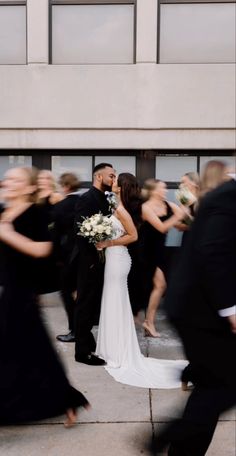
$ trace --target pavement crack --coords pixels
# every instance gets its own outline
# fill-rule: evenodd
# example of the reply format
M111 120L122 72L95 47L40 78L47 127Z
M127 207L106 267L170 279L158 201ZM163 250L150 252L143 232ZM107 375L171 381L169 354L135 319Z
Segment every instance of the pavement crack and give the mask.
M149 402L150 414L150 418L152 433L152 441L154 441L155 430L153 418L152 400L152 389L149 389ZM147 357L149 357L149 341L147 341Z

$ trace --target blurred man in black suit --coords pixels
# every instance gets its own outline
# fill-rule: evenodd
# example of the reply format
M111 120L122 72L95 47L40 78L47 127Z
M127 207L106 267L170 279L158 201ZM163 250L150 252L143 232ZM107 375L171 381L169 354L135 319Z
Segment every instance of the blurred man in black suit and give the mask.
M54 205L52 215L54 222L53 233L56 256L61 265L61 294L68 320L69 333L64 335L58 335L57 339L62 342L75 342L74 329L74 316L75 300L73 292L76 288L76 283L73 279L75 275L70 267L70 259L75 241L74 226L75 212L75 208L79 198L79 194L80 182L75 174L67 172L61 175L59 179L59 183L65 198L61 201Z
M101 299L103 285L104 265L99 259L98 253L94 245L90 243L83 236L77 236L77 240L76 245L72 254L72 262L77 262L77 292L78 290L75 312L75 337L76 341L75 348L75 360L90 365L101 365L105 364L103 360L92 354L96 348L96 343L93 335L91 331L94 324L98 324L98 320L100 311ZM115 177L115 172L111 164L107 163L103 163L96 165L93 171L93 184L92 188L81 196L76 208L76 222L82 222L84 217L89 217L100 212L104 215L108 215L110 212L109 204L104 192L111 190L112 184ZM78 226L75 230L78 231Z
M235 179L225 183L204 197L201 203L194 222L178 268L173 276L168 289L165 304L168 317L178 331L183 343L187 358L194 367L194 382L195 386L184 411L182 418L171 424L157 439L152 448L152 454L156 454L169 446L168 456L201 456L205 455L213 436L220 414L234 405L236 400L235 393L236 376L235 355L236 319L235 315L236 293L236 184Z

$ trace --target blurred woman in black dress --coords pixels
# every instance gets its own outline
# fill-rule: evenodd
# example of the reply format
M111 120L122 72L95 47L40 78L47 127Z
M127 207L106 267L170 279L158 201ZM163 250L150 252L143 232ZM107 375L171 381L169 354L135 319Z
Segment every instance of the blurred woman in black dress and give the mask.
M56 190L56 183L53 174L50 170L43 169L38 171L37 180L37 185L36 202L44 210L48 225L53 237L54 227L54 209L56 204L64 199L63 194ZM55 247L47 258L43 258L39 260L42 278L38 288L38 293L42 294L54 292L60 290L61 282L61 266L57 259Z
M140 317L140 313L143 308L143 288L142 284L143 278L142 262L141 259L142 247L140 243L142 238L138 237L138 240L128 245L128 249L131 259L131 266L130 271L128 275L128 285L129 295L132 311L134 318L135 324L136 322L139 326L142 322ZM139 232L141 228L142 223L141 210L142 201L141 194L141 188L138 182L137 178L129 173L124 173L129 180L129 193L125 197L128 205L129 211L139 236ZM122 172L121 177L122 179L123 173Z
M211 161L207 162L201 174L200 187L200 200L210 191L214 190L216 188L226 181L232 179L228 176L227 171L228 173L228 167L225 162L219 161L221 160L209 160Z
M47 222L40 208L32 203L32 196L36 189L34 172L28 168L15 168L8 171L3 182L3 193L6 207L0 216L0 373L0 424L19 423L47 418L65 413L67 417L66 425L74 424L76 417L76 408L80 406L87 407L89 403L84 396L70 385L44 328L37 305L35 290L39 277L37 271L37 259L49 255L52 247L48 233Z
M166 289L167 265L165 249L165 241L167 232L179 222L183 216L183 212L178 206L171 202L166 201L167 188L165 183L154 179L150 179L145 183L144 188L147 192L147 201L142 206L142 216L144 223L141 229L141 234L143 249L143 270L145 271L146 277L144 282L146 287L145 293L148 300L148 305L146 313L146 318L142 325L148 335L152 337L160 337L160 334L156 331L155 322L156 312L162 297Z
M45 207L48 213L49 221L50 221L51 212L53 211L53 206L60 201L63 200L64 197L60 192L56 190L56 182L52 173L50 170L39 170L37 178L37 203L38 203Z

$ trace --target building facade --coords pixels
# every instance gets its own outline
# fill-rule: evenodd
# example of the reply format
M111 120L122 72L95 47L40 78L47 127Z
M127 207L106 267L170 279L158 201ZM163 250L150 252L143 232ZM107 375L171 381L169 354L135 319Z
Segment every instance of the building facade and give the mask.
M156 177L167 181L170 189L174 189L183 173L189 171L199 171L209 157L223 157L230 165L235 166L235 25L236 2L228 0L61 0L0 0L0 178L9 166L33 164L41 168L52 169L56 175L72 169L81 177L85 188L91 182L93 164L105 160L113 163L118 172L127 171L135 173L141 181L148 177Z

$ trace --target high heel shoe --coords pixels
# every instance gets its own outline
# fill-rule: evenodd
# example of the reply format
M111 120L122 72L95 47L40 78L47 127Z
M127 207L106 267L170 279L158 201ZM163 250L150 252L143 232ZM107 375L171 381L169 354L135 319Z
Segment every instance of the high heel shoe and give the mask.
M142 324L143 329L144 327L145 332L145 336L149 337L158 338L160 337L160 333L159 333L155 330L154 325L152 329L151 325L150 327L147 320L145 320Z

